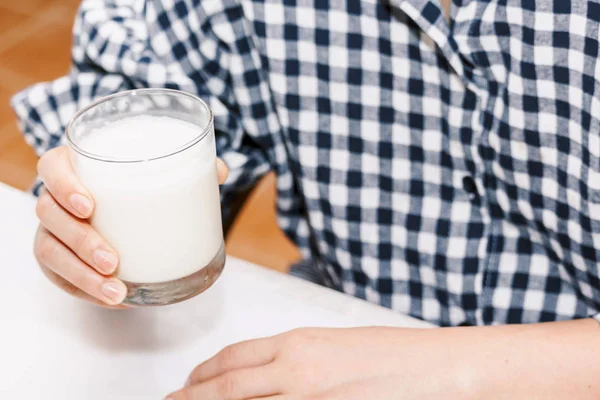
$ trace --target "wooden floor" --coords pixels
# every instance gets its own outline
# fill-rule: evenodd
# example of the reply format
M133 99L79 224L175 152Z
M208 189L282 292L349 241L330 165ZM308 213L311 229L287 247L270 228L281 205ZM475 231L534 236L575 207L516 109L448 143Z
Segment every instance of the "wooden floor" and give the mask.
M72 22L79 0L0 0L0 181L23 190L28 190L35 177L36 155L23 139L17 127L13 113L9 106L9 99L15 92L36 82L50 80L66 73L69 67ZM257 187L242 212L229 236L227 243L228 253L271 268L284 271L291 262L299 257L298 251L276 226L274 205L275 199L274 176L268 175Z

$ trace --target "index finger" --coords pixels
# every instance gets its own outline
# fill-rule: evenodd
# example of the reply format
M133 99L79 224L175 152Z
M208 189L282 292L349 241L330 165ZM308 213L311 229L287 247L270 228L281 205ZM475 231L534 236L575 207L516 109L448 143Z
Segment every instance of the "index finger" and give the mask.
M272 362L275 358L277 350L276 341L272 338L264 338L243 342L228 346L212 358L199 365L193 370L188 379L186 386L192 385L212 379L225 373L244 368L258 367Z
M77 217L84 218L90 217L93 211L94 207L93 197L76 176L71 164L67 147L63 146L51 150L44 154L40 159L37 166L39 175L45 186L59 204Z

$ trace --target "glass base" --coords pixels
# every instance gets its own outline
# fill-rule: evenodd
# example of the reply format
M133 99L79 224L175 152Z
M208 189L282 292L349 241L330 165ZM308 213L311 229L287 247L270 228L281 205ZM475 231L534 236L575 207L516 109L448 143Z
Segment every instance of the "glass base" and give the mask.
M218 278L222 273L226 259L224 245L222 245L219 251L210 263L191 275L175 280L166 282L150 283L138 283L123 281L128 289L128 293L123 303L124 305L135 306L157 306L173 304L189 299L203 292L211 286Z

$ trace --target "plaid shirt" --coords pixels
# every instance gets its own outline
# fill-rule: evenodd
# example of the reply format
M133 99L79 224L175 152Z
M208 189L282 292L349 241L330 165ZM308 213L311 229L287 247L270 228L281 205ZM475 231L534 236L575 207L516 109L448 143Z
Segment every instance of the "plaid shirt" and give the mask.
M436 0L244 0L83 1L74 29L73 66L67 77L33 86L12 99L27 139L40 154L62 142L64 127L76 110L98 97L129 88L164 87L181 89L202 96L214 110L219 152L232 171L222 190L225 213L232 198L271 169L277 174L279 225L300 247L309 261L326 272L330 283L353 295L440 325L530 323L596 316L600 311L600 66L599 58L600 4L597 0L455 0L448 23Z

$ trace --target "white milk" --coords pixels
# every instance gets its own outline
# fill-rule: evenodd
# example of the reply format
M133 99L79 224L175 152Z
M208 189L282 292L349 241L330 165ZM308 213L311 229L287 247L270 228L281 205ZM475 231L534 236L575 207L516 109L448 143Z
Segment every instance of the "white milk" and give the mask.
M93 195L96 202L96 210L91 220L92 226L119 252L120 260L117 276L124 281L140 283L166 282L188 276L206 266L217 254L223 243L214 136L210 132L196 144L175 154L157 159L151 159L172 153L200 136L202 132L197 125L169 117L142 115L111 122L80 135L77 144L81 150L103 157L133 160L150 160L139 162L111 162L96 160L71 150L71 157L76 173Z

